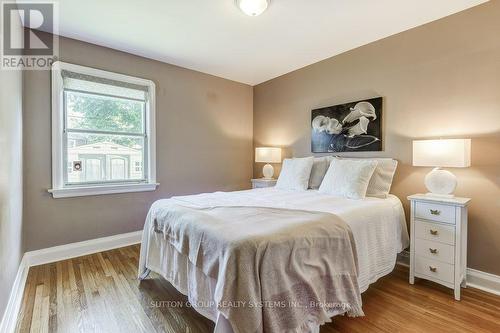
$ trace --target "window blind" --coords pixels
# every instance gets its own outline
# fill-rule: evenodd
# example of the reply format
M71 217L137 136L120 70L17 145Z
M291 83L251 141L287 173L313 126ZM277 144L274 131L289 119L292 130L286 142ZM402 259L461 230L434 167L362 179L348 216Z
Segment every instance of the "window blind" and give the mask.
M90 75L78 73L66 70L62 70L61 73L63 80L63 86L65 90L69 90L100 95L103 95L120 98L134 99L135 100L146 101L148 97L148 87L136 84L121 81L98 77Z

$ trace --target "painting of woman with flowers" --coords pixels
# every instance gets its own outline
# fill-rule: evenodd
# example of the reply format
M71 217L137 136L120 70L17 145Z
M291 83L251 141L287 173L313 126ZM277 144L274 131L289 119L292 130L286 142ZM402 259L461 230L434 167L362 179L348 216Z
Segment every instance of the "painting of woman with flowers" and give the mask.
M382 97L369 99L333 106L312 110L311 125L312 129L311 140L311 148L313 153L345 152L360 151L382 151Z

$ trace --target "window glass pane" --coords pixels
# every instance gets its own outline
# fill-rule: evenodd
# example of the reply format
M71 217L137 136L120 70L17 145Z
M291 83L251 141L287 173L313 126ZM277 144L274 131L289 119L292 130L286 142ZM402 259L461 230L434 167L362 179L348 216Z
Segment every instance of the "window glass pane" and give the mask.
M143 168L137 168L136 164L142 165L144 158L144 138L140 137L121 135L108 135L70 132L68 134L67 143L71 142L74 145L66 145L67 153L68 171L66 175L67 184L79 184L124 181L141 181L145 179Z
M126 160L122 158L112 158L111 161L111 179L116 180L125 179L126 177Z
M83 168L83 170L86 181L99 181L103 180L103 176L101 166L102 168L101 161L99 158L90 158L86 159L83 160L85 160L85 164Z
M65 93L66 115L67 129L76 129L117 132L140 133L144 133L144 118L145 102L105 96L67 91Z

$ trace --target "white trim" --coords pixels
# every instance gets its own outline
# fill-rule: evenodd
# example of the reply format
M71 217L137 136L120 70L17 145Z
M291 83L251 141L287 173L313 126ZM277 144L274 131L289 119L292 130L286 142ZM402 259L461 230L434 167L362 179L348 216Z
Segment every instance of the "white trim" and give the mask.
M63 112L59 111L63 109L63 80L61 74L60 62L56 62L52 65L51 78L52 84L51 88L52 98L52 189L59 189L63 187L63 150L62 144L63 140Z
M53 194L54 198L74 197L83 196L146 191L154 191L156 187L156 156L156 86L154 82L149 80L87 67L56 61L52 66L51 76L52 78L52 189L47 191ZM67 167L63 164L63 138L64 122L62 108L63 110L63 79L61 73L62 70L67 70L75 72L119 81L136 84L148 87L148 96L146 106L146 133L147 151L145 154L147 161L147 184L132 185L124 184L120 184L120 187L113 185L99 185L94 187L96 191L91 191L90 187L65 187L63 177L63 168Z
M133 184L121 185L123 184L115 185L105 185L89 187L79 187L56 189L49 189L48 192L52 194L53 198L61 198L76 197L96 195L112 194L121 193L155 191L159 183L147 184Z
M500 296L500 276L470 268L467 268L466 273L466 279L468 287L474 288L490 293ZM402 266L409 267L409 251L406 250L398 254L397 260L397 264Z
M35 266L60 261L86 255L96 253L140 243L142 235L142 230L133 232L106 237L74 243L67 244L39 250L28 252L25 255L27 262L30 266Z
M467 286L474 288L479 289L483 291L497 295L500 295L500 276L469 268L467 268Z
M25 253L21 261L12 289L7 306L0 325L0 333L10 333L14 332L21 306L22 299L29 270L30 267L59 261L118 248L140 243L142 235L142 230L133 232L106 237L48 248Z
M29 269L29 265L28 265L26 260L26 256L23 256L18 269L11 291L7 305L0 324L0 332L5 333L9 333L14 332L16 326L18 314L20 313L22 299Z

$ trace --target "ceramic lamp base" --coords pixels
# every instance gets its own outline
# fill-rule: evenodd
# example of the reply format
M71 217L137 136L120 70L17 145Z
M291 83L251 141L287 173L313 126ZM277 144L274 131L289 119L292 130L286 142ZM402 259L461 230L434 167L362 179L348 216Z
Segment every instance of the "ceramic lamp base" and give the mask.
M430 193L427 193L427 195L432 196L446 198L454 198L453 192L455 191L457 184L457 179L455 175L447 170L443 170L439 168L435 168L425 176L425 184Z
M268 179L272 179L274 174L274 169L272 165L270 164L265 164L263 168L263 178Z

